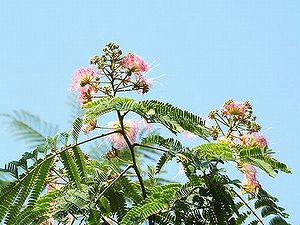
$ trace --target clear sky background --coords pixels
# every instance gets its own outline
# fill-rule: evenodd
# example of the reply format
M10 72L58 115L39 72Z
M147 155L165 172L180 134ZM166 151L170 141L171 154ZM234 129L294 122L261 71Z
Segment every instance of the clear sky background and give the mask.
M276 152L279 159L286 162L294 170L292 175L279 174L276 179L268 178L261 173L258 175L261 182L271 193L279 198L281 203L291 215L290 223L299 223L300 219L299 209L300 195L299 191L300 179L299 153L300 101L299 92L300 76L300 4L299 0L253 0L249 1L235 0L186 1L164 0L140 1L136 0L128 1L91 1L87 0L83 1L29 1L1 0L0 8L0 112L11 112L15 109L24 109L39 115L45 120L60 125L61 130L67 129L70 116L70 108L67 103L68 88L72 72L78 67L88 65L90 57L96 54L100 54L103 47L108 41L114 41L120 44L125 51L133 51L144 57L149 62L155 61L159 66L148 75L155 77L164 74L146 98L157 98L187 109L204 117L211 108L219 108L226 99L232 98L242 101L246 99L251 101L259 121L262 125L271 147ZM7 162L18 158L25 150L22 143L14 141L0 119L0 166Z

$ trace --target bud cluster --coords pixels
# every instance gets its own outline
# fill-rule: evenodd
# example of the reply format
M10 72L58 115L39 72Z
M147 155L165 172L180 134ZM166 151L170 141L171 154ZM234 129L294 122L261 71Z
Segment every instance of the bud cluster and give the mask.
M149 69L148 64L139 56L133 53L128 53L124 55L118 44L112 43L108 43L104 49L102 55L96 55L89 61L94 67L81 68L75 71L70 90L73 91L79 92L79 96L78 99L81 104L85 104L92 101L95 98L99 97L97 94L101 93L107 96L113 97L119 92L125 92L136 91L139 93L144 94L148 92L152 84L152 80L144 77L144 75Z

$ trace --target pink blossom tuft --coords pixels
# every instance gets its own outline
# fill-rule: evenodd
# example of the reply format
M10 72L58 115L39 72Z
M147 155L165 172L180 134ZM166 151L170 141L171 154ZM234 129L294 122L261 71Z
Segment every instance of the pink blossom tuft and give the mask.
M184 131L182 132L184 139L192 139L197 137L198 136L188 131Z
M46 186L46 193L48 193L52 191L60 188L60 185L58 184L54 181L55 182L49 182Z
M134 143L136 140L139 129L139 124L131 120L126 120L123 122L125 134L128 138L130 142L130 143ZM118 133L113 133L115 134L111 134L109 137L110 142L117 148L123 148L127 146L127 144L122 134ZM114 122L111 122L107 125L113 130L120 130L121 128L119 121L112 121Z
M261 186L258 181L256 177L256 172L257 174L255 167L250 164L242 164L241 166L241 170L244 174L245 176L244 180L242 184L242 192L244 193L246 192L251 193L255 193Z
M84 104L90 102L92 99L92 94L95 94L97 92L95 88L89 85L85 87L82 87L80 90L80 95L78 97L79 102L82 104Z
M151 79L146 78L142 76L139 73L136 77L137 82L136 85L138 93L143 94L147 93L151 87L153 82L153 80Z
M127 53L124 57L122 63L123 66L128 69L132 71L133 73L140 74L144 72L148 71L149 68L147 63L139 56L132 53Z
M96 128L97 124L97 120L93 120L83 126L81 129L85 134L87 134L94 130Z
M54 225L55 223L55 221L53 215L54 209L57 203L55 200L53 203L52 201L50 205L51 217L46 221L47 225ZM47 183L46 188L46 193L48 193L55 190L60 188L60 185L54 181L55 182L51 182Z
M243 103L232 101L229 102L224 104L223 108L222 106L222 111L224 114L225 115L230 115L241 116L245 114L247 109L247 108Z
M253 133L246 134L242 136L241 141L242 143L240 144L248 146L264 148L268 146L267 140L266 139L261 133L257 132L253 132Z
M146 128L145 129L150 132L150 130L151 132L153 128L150 122L149 124L145 119L142 119L139 121L140 127Z
M70 91L82 91L82 89L86 89L86 86L93 86L92 83L92 82L94 79L99 77L99 76L96 71L89 67L85 68L80 68L74 72L73 78L70 87Z
M74 74L73 79L70 86L70 91L77 91L81 94L78 97L79 103L84 104L92 100L92 94L98 93L99 85L96 81L99 77L99 76L96 71L95 71L91 68L87 67L89 68L81 68L75 71Z

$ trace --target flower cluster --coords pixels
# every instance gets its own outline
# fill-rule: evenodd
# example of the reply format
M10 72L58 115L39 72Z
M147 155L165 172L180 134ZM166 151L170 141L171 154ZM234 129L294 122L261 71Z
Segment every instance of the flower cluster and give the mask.
M228 145L233 148L237 145L251 147L267 148L268 146L267 141L263 134L259 132L260 128L260 125L256 123L256 117L253 115L252 108L249 102L239 102L231 100L227 100L224 104L221 110L214 110L209 113L209 118L212 125L207 127L209 131L212 138L218 142L216 143ZM250 164L242 163L238 156L237 157L238 166L245 176L245 178L242 184L243 193L248 192L254 193L261 187L256 177L256 170L254 166Z
M143 73L148 71L149 68L147 63L139 56L132 53L127 53L124 57L122 61L122 65L133 73L139 74L139 75Z
M133 89L138 91L138 93L143 94L147 93L151 87L152 85L152 80L148 79L143 76L143 73L146 73L149 69L149 67L147 63L139 56L132 53L127 53L124 57L122 61L122 65L125 69L126 73L127 74L123 77L124 83L132 83L133 87Z
M92 100L92 94L96 94L98 92L99 88L99 80L100 78L98 73L93 69L89 67L87 68L81 68L75 71L74 74L73 79L70 86L70 90L73 91L78 91L80 94L78 99L81 104L84 104Z
M224 104L221 110L214 110L209 113L208 118L215 123L211 126L207 127L210 132L211 137L216 140L220 137L225 136L228 138L232 138L236 139L237 136L241 141L241 136L248 134L244 137L252 137L255 139L259 137L257 135L261 128L259 124L256 123L256 118L253 114L252 107L248 101L243 102L243 103L231 100L227 100ZM225 127L225 130L224 130L220 127Z
M84 125L81 129L85 134L88 134L89 133L96 128L97 124L97 120L93 120L89 122Z
M260 133L258 132L252 132L254 133L249 133L242 136L241 139L241 143L239 143L246 146L257 147L264 148L268 146L266 138Z
M95 94L101 93L107 96L113 97L117 95L118 92L123 92L136 91L141 94L147 93L150 89L152 85L152 80L145 77L144 75L149 69L148 63L139 56L133 53L127 53L124 56L118 45L109 42L103 50L103 54L100 56L94 56L91 60L91 64L94 64L97 70L90 67L85 68L81 68L75 71L72 82L70 86L70 91L75 91L79 93L78 99L81 104L85 104L92 101L95 98L99 98Z
M153 81L150 79L144 77L139 74L137 75L136 76L136 83L134 85L134 89L135 87L138 92L138 93L143 94L147 93L150 89L152 85Z
M139 129L139 127L137 123L135 121L131 120L124 120L123 123L123 129L130 143L134 143L136 140ZM117 132L117 133L112 134L109 136L109 140L115 148L119 149L127 146L127 143L122 133ZM122 128L119 122L120 121L113 121L108 124L112 131L120 131Z
M240 102L236 102L232 100L228 100L224 105L222 109L222 113L225 115L234 116L242 116L246 113L247 109L246 105L245 104Z
M51 216L47 221L47 225L55 225L55 220L53 216L54 214L55 208L57 203L58 202L54 201L52 202L51 202L49 211ZM50 193L50 192L60 188L61 185L54 181L47 183L45 190L46 190L46 193Z

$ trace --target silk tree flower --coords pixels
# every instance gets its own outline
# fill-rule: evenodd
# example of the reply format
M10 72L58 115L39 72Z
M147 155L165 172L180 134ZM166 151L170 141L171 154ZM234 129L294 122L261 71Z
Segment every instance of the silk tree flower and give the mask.
M70 87L70 91L78 91L80 94L78 98L79 102L82 104L84 104L91 101L92 99L92 95L98 92L99 88L99 84L96 82L99 80L99 76L96 71L89 67L87 68L81 68L75 71L73 77Z
M144 72L148 71L149 68L147 63L139 56L132 53L127 53L124 57L122 61L122 65L126 68L130 70L132 72L138 74L144 73Z
M261 186L258 181L256 177L257 172L255 168L255 167L250 164L242 163L244 164L240 165L240 170L244 173L245 177L243 182L242 183L242 193L255 193Z
M138 93L143 94L147 93L151 87L153 82L153 80L146 78L139 74L137 74L136 77L136 81L135 88L137 88Z
M80 68L75 71L73 77L70 87L70 91L79 91L86 90L86 86L90 86L95 88L93 82L98 79L99 79L99 76L95 70L89 67L85 68Z
M134 143L136 141L138 132L139 131L139 127L138 123L137 123L132 120L125 120L123 121L124 129L125 133L128 138L130 142L130 143ZM122 134L118 133L114 133L114 134L109 135L109 140L113 145L114 147L119 148L123 148L127 146L127 144ZM108 124L108 128L109 126L112 130L113 131L117 130L121 130L121 126L119 122L120 121L113 121Z
M142 127L146 129L146 130L150 132L151 130L152 132L153 128L151 124L152 123L147 122L146 119L142 118L143 119L139 120L140 127Z
M246 105L242 104L244 103L232 101L231 100L227 102L226 102L222 108L222 112L224 115L241 116L245 114L247 109Z
M264 148L268 146L267 140L266 139L261 133L257 132L252 132L254 133L249 133L242 136L241 139L241 144L246 146L257 147Z
M87 86L80 89L80 96L79 94L78 99L81 104L85 104L91 101L92 99L92 95L96 93L96 90L91 86Z
M52 191L60 188L60 185L55 182L51 182L47 184L46 187L46 193L48 193Z
M93 120L84 125L81 129L85 134L87 134L96 128L97 124L97 120Z
M187 131L184 131L182 132L184 139L188 140L189 139L193 139L197 137L199 137L191 132Z

